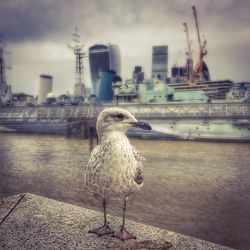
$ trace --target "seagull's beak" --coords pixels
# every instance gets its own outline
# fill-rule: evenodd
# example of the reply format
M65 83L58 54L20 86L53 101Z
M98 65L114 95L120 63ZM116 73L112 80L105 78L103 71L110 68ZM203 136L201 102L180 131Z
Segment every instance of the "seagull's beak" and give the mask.
M151 126L147 123L146 122L136 121L137 122L133 122L131 123L133 127L137 127L145 130L152 130Z

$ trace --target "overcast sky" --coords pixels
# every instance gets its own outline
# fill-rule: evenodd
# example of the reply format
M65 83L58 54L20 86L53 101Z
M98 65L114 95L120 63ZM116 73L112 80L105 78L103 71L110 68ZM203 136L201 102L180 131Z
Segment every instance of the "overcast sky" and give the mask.
M198 47L194 21L191 8L194 3L198 13L201 34L204 34L207 41L208 54L205 59L210 71L212 80L223 79L231 79L235 81L250 80L250 1L246 0L132 0L0 0L0 31L8 45L7 47L11 54L10 62L13 69L8 74L8 80L11 84L13 92L23 92L37 95L39 74L49 74L53 76L53 91L57 94L73 92L74 76L74 56L71 50L67 48L67 43L71 42L73 30L77 26L86 50L95 43L104 43L109 42L118 44L121 50L122 64L122 79L131 78L132 72L135 65L143 66L146 76L150 78L152 45L169 45L169 75L172 64L184 65L185 59L186 39L182 24L184 21L188 24L194 52L194 60L197 61L198 55ZM85 84L90 87L90 79L88 59L84 60L85 68Z

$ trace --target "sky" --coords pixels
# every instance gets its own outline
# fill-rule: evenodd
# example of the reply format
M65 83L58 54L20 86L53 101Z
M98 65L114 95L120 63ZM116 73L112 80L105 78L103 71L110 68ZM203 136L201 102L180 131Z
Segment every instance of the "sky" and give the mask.
M121 51L122 65L122 79L132 78L132 72L135 65L142 65L147 78L151 77L152 45L169 45L169 61L168 70L170 75L172 64L184 65L186 58L185 52L187 47L186 38L182 23L186 22L189 28L195 63L198 59L198 45L194 19L191 8L194 4L197 9L201 35L206 37L208 54L204 59L208 66L212 80L229 79L236 81L250 81L250 17L249 13L250 1L244 0L112 0L0 0L0 33L7 44L6 49L12 53L5 59L12 69L7 72L8 81L11 85L14 93L21 92L37 95L38 91L39 78L40 74L48 74L53 76L53 91L57 95L73 91L74 81L74 54L66 45L71 42L74 29L78 26L78 31L84 46L85 52L91 46L97 43L111 43L119 45ZM87 56L84 60L84 81L87 87L91 86L88 60Z

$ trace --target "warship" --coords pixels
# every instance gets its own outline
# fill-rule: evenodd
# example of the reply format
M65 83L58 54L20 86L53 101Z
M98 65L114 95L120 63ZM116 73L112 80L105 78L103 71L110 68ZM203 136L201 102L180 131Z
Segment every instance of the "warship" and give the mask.
M153 87L149 84L135 84L127 82L119 88L119 95L117 92L117 82L114 86L115 100L108 102L101 102L91 97L91 102L81 105L45 106L6 108L0 109L0 124L5 130L26 132L45 133L66 134L69 127L85 126L87 121L92 120L94 125L95 119L102 110L108 107L118 106L131 112L136 118L144 121L150 123L152 127L152 131L144 131L133 128L127 131L128 136L137 138L152 139L196 140L205 141L250 142L250 83L240 83L234 84L232 89L227 93L228 99L220 100L210 100L206 94L201 90L177 91L163 83L158 81ZM130 96L136 96L135 100ZM129 102L126 99L131 98Z

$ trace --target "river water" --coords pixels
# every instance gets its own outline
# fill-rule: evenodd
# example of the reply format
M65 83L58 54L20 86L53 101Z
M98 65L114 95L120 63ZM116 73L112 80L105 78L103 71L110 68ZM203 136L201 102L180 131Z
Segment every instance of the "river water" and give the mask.
M232 143L223 143L180 141L133 140L130 142L136 147L146 159L144 175L145 180L143 189L131 197L128 202L128 209L127 214L130 219L180 233L241 249L249 249L250 241L250 144ZM101 211L101 202L91 195L84 186L83 179L85 169L89 156L89 145L87 140L73 139L68 139L61 136L6 133L0 133L0 198L23 192L29 192ZM112 201L108 206L108 212L115 215L122 215L122 201Z

